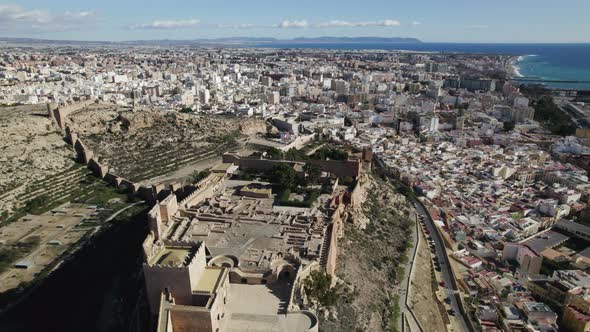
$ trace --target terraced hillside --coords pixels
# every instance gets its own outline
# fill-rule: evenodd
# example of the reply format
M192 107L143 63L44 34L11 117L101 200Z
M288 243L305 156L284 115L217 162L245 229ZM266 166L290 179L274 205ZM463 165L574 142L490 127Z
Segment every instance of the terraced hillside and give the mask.
M108 165L113 173L136 182L155 178L175 171L183 166L216 156L228 150L234 149L240 136L266 131L266 126L262 120L246 120L230 117L200 116L170 112L118 109L112 107L105 110L87 110L73 114L69 120L70 125L94 153L99 156L102 163Z
M92 195L95 191L102 192L107 184L97 178L84 166L79 164L75 164L70 168L55 174L50 175L25 185L23 190L14 198L22 204L18 204L13 211L5 214L2 222L9 222L17 219L27 213L38 214L42 213L66 202L83 201ZM5 193L0 196L0 201L9 195Z
M75 165L72 149L64 141L61 135L55 128L46 114L46 109L44 105L26 105L28 106L0 107L0 220L4 220L22 208L39 193L39 188L33 189L35 185L59 176L66 176Z

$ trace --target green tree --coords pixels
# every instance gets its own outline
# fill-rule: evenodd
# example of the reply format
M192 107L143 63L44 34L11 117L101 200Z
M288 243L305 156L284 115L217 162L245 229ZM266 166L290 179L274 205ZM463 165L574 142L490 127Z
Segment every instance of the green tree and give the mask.
M284 165L280 165L273 168L271 177L271 181L278 186L280 190L290 189L295 185L296 175L295 171L291 165L286 164Z
M307 296L316 301L321 307L330 307L336 304L337 301L342 294L342 291L340 286L331 287L331 276L323 272L317 271L313 271L309 277L304 282L304 290Z
M344 121L344 125L347 127L351 127L353 125L353 121L348 117L345 117Z
M30 213L36 214L37 213L41 213L42 208L49 204L49 197L45 194L44 194L34 198L26 203L24 209L25 212Z
M302 150L298 150L294 148L290 148L286 153L285 152L284 159L288 160L292 160L297 161L304 160L308 159L308 157Z
M201 171L194 171L191 176L191 178L190 178L193 183L197 183L209 175L212 172L208 169Z
M337 148L332 148L324 146L315 152L311 157L311 159L316 160L328 160L326 159L335 160L347 160L348 158L348 152L345 151Z
M509 132L513 130L514 130L515 126L515 122L511 121L505 121L503 124L503 128L505 132Z
M313 184L318 182L320 178L321 174L321 170L320 166L317 165L309 162L306 162L306 163L303 168L303 169L307 175L309 182Z
M590 207L586 207L585 209L581 211L579 216L577 220L581 223L587 226L590 226Z
M282 159L282 152L278 149L273 147L269 147L265 149L264 152L266 152L266 158L269 159L274 160L278 160Z
M576 128L569 115L563 112L554 102L553 98L550 96L543 96L533 104L535 111L534 119L542 124L554 134L564 136L573 135Z

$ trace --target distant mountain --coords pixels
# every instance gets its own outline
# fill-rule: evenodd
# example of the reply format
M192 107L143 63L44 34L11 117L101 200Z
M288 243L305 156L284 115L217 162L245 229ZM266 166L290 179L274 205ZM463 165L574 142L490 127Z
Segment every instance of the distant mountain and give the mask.
M224 38L179 40L172 39L152 40L134 40L117 42L105 41L83 41L61 40L50 40L30 38L14 38L0 37L0 43L22 45L82 45L87 46L112 45L126 45L167 46L247 46L258 45L289 44L294 45L319 43L340 44L351 43L358 44L381 43L421 43L420 39L412 38L388 37L333 37L326 36L322 37L302 37L291 39L278 39L270 37L228 37Z
M327 36L323 37L319 37L313 38L302 37L293 39L288 42L303 43L422 43L422 41L418 39L414 38L388 37L332 37Z

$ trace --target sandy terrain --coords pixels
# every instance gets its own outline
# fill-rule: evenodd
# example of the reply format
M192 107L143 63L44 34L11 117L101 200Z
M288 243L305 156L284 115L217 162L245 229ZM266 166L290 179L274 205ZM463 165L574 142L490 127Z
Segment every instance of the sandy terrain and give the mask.
M33 249L17 261L28 265L28 268L18 268L12 267L0 275L0 292L16 287L22 282L27 282L31 280L53 262L56 258L67 250L90 230L94 229L95 225L84 226L81 222L91 216L95 211L94 209L82 204L67 204L50 212L38 216L32 215L23 218L0 229L0 243L4 246L18 247L28 243L36 243L30 248Z
M0 213L10 213L25 203L19 197L29 190L28 185L51 177L75 165L71 148L66 144L49 119L46 115L45 105L30 106L0 107Z
M412 281L413 287L411 288L412 292L409 297L410 299L410 305L422 327L427 331L446 331L446 327L443 316L437 308L441 305L438 301L435 294L435 290L433 286L433 276L432 257L428 247L428 243L424 237L423 233L419 231L420 240L420 244L417 249L418 252L414 264L415 271Z

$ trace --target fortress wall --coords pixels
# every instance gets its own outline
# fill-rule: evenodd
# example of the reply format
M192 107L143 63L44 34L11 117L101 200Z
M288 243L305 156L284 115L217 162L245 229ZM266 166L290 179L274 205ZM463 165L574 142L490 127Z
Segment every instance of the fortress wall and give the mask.
M328 256L326 263L326 272L334 277L336 268L338 252L338 239L342 237L344 232L344 227L342 217L344 213L345 204L341 201L336 210L333 214L330 225L331 229L328 251L329 249Z
M70 143L70 144L75 145L76 143L79 139L79 137L77 133L73 132L72 132L69 137L68 139Z
M179 204L181 208L187 208L197 204L209 197L225 184L226 177L221 177L217 182L213 182L219 177L215 174L211 174L205 178L198 183L195 191L189 195L184 199Z
M313 160L309 162L319 166L324 171L329 172L339 177L349 177L356 178L360 176L361 170L361 162L358 160L342 160L344 161L336 160L329 160L325 161L317 160Z
M122 179L120 183L120 186L124 188L125 188L130 191L134 194L137 192L135 191L134 191L136 187L135 183L130 181L126 179Z
M300 301L303 290L303 281L310 276L313 271L316 271L322 269L318 262L314 261L310 263L310 264L303 268L302 266L298 267L296 276L293 282L293 287L292 287L288 305L288 311L299 310L297 302Z
M121 178L114 174L109 172L108 171L104 178L105 180L106 181L113 186L117 187L121 184L122 178Z
M143 268L148 300L152 314L157 314L160 303L160 295L163 290L167 289L175 299L176 303L182 305L192 305L192 293L189 273L189 269L186 267L181 267L151 266L144 263Z
M167 223L171 221L173 216L177 214L178 208L178 204L176 196L177 195L171 194L168 196L158 204L160 209L160 214L163 222Z
M151 232L150 234L153 238L150 243L148 243L149 235L144 244L144 251L146 258L152 257L156 251L152 248L154 243L152 242L160 239L164 231L161 217L160 213L160 209L158 204L154 204L152 208L147 214L148 218L148 225ZM146 246L148 244L151 246L148 249Z
M191 262L190 262L188 266L189 272L190 284L196 286L201 278L207 266L206 258L205 247L204 243L202 243L197 250L197 251Z
M284 165L288 165L293 166L297 162L291 161L276 160L256 159L251 159L241 158L239 161L239 167L245 169L266 170L270 170L277 166Z
M364 184L366 179L362 178L359 178L355 183L351 192L350 193L350 204L352 207L356 207L357 205L361 204L363 200Z
M166 189L166 188L165 184L159 183L157 184L152 185L152 187L155 193L158 194L162 191Z
M149 233L146 237L142 244L143 251L144 255L144 261L147 261L154 256L157 251L157 245L155 245L155 238L153 233ZM148 215L149 217L149 213L148 211Z
M78 137L77 133L75 133L71 127L67 126L65 128L65 134L66 140L69 144L74 145L75 145L76 142ZM73 135L75 135L75 140L73 136Z
M139 186L136 192L139 197L147 201L148 202L153 203L156 201L156 197L157 197L152 187Z
M308 161L319 166L323 170L331 173L339 177L344 177L346 176L356 178L360 175L361 169L361 164L360 160L329 160L325 161L319 160L310 160ZM243 169L269 170L278 165L293 165L298 162L296 161L273 160L250 158L245 158L233 153L225 153L222 158L224 163L233 163Z
M88 163L87 167L97 176L101 178L101 179L105 177L105 176L108 172L108 167L101 164L94 158L91 158Z
M287 151L293 148L297 149L298 150L302 148L307 144L315 139L316 134L315 133L304 136L297 136L294 141L287 145L280 147L279 150L283 151Z
M193 309L196 307L173 306L170 310L170 317L174 331L215 331L219 330L219 323L213 313L208 311L198 311Z
M47 109L49 117L55 121L58 126L62 130L66 128L67 118L71 113L82 109L97 102L93 99L85 99L77 102L73 102L68 104L63 105L59 105L55 103L47 103Z

